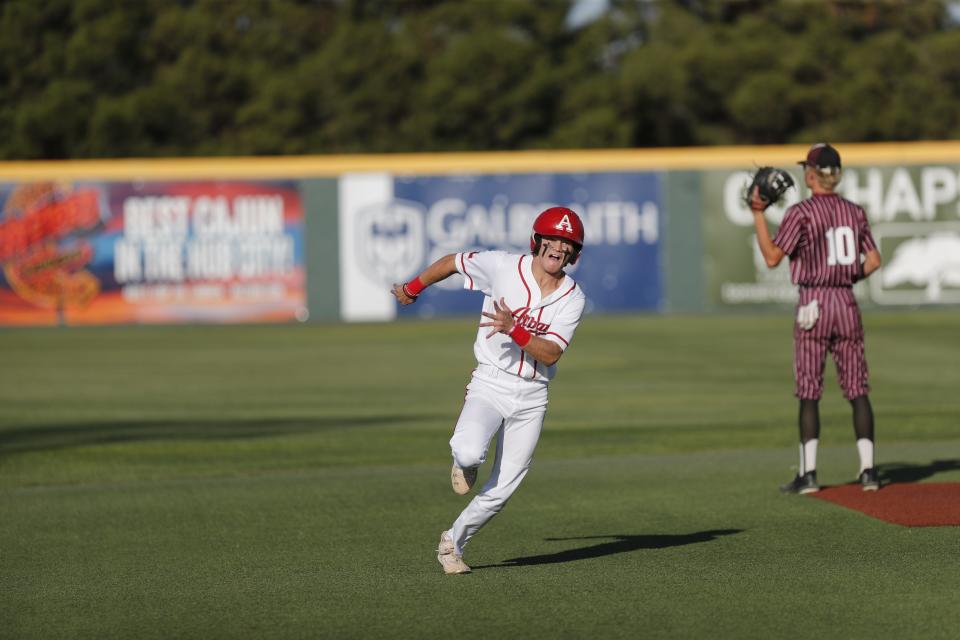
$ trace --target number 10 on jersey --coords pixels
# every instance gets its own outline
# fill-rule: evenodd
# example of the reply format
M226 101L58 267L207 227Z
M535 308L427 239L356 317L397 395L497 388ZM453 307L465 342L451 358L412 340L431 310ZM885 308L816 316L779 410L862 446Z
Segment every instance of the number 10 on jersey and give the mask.
M826 237L828 248L828 253L827 262L829 266L844 265L851 265L857 260L858 254L855 244L855 238L853 230L850 227L844 226L833 227L826 230Z

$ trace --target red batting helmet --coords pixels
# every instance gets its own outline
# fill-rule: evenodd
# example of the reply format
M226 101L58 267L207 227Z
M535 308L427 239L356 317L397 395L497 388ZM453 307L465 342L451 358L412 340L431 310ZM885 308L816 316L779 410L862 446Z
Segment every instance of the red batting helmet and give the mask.
M575 250L568 264L576 263L584 242L584 226L578 215L570 209L565 207L551 207L540 213L534 222L530 242L531 252L538 253L542 236L547 236L563 238L576 245Z

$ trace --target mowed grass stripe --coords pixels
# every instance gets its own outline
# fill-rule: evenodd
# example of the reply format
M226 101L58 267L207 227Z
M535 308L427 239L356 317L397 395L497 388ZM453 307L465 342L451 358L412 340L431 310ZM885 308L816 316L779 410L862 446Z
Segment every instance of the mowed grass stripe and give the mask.
M352 464L428 463L443 451L474 363L470 347L475 325L472 320L342 326L202 327L133 327L7 331L0 334L6 364L0 371L0 486L50 482L95 481L100 476L225 475L270 469ZM796 407L792 392L789 318L768 315L753 317L587 317L553 385L545 433L558 434L540 449L544 457L791 445L795 440ZM957 312L926 314L868 314L868 345L880 442L953 437L960 399L953 391L960 382L960 368L955 366ZM850 408L841 398L828 363L827 392L822 404L824 441L844 441L850 437Z

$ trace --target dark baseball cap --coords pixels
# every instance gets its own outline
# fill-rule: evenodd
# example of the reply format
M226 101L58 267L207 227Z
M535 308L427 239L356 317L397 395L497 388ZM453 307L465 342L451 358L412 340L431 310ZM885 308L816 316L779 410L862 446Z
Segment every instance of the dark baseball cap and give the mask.
M817 143L811 147L805 160L799 162L800 165L821 169L834 168L841 169L841 161L840 156L836 149L827 143Z

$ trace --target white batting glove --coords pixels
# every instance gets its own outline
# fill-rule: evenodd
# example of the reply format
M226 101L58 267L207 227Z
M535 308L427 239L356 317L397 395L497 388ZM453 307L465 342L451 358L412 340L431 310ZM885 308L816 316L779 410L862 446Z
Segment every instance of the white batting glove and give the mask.
M814 327L819 317L819 308L818 301L815 299L808 303L798 308L797 323L803 330L808 331Z

